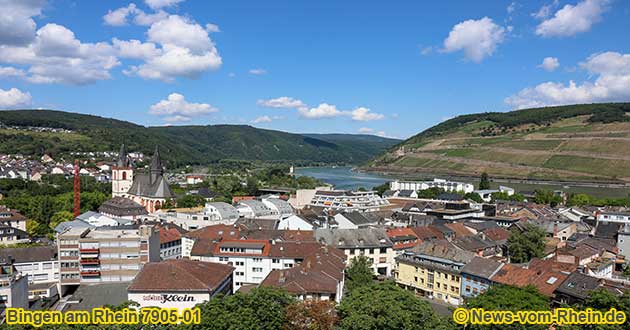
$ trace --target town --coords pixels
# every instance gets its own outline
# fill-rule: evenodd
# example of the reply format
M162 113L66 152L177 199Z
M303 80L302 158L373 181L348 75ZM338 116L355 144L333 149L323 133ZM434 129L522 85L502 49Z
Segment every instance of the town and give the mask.
M58 175L73 183L74 214L56 223L49 238L29 233L29 222L36 221L7 206L0 206L0 248L2 310L11 307L39 310L84 310L130 303L137 307L190 308L225 295L246 294L261 288L278 288L299 301L341 304L357 282L353 267L364 267L373 282L392 283L445 314L496 287L532 288L551 306L586 304L592 293L604 292L621 298L630 286L630 268L625 257L630 248L630 210L624 206L575 205L564 192L518 192L508 186L490 189L487 174L477 182L459 182L436 178L424 181L394 180L376 190L338 190L328 184L304 190L262 186L254 195L233 196L231 201L219 201L219 194L209 189L202 175L189 175L170 183L157 145L145 168L135 167L145 156L127 151L124 145L107 160L98 163L99 172L86 171L78 165L4 157L3 167L6 181L36 180L33 168L53 168L44 175ZM81 181L90 177L112 188L110 197L92 210L81 211ZM195 195L199 202L193 207L178 207L176 189L186 196ZM285 175L294 175L292 166ZM67 169L56 174L55 168Z

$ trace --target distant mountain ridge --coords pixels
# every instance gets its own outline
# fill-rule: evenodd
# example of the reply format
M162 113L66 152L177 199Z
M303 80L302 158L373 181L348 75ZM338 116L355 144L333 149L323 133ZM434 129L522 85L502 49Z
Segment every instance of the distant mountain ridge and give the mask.
M417 173L448 175L477 176L484 171L495 177L525 179L571 181L583 181L630 182L630 103L606 103L602 104L584 104L528 109L506 112L493 112L463 115L442 122L394 146L371 162L365 169L380 172Z
M0 153L20 153L28 155L40 155L44 153L65 154L75 151L117 151L121 143L125 143L129 150L135 150L150 154L156 145L160 145L163 157L171 167L192 164L208 164L222 159L276 161L303 163L337 163L362 164L401 141L374 136L337 134L295 134L243 125L174 126L154 127L147 127L124 121L96 116L53 110L0 110L0 123L8 126L64 128L76 132L71 134L0 129Z

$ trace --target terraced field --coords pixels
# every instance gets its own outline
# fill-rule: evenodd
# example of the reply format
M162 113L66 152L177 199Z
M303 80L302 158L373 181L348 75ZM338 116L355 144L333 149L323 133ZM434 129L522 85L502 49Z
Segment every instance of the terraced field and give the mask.
M486 136L490 127L494 127L492 122L482 121L469 123L438 136L431 136L409 143L402 143L398 149L387 154L371 163L369 170L408 173L418 172L441 174L475 176L485 171L494 177L573 181L604 182L630 182L630 122L596 123L589 122L590 114L557 120L543 125L520 125L491 136Z

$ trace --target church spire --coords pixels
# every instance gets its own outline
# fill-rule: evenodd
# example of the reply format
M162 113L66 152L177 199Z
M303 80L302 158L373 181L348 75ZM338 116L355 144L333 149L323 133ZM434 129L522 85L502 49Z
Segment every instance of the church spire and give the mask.
M154 183L157 179L158 177L163 175L163 167L162 165L158 147L157 144L155 150L150 166L150 173L151 183Z
M118 163L117 162L118 167L129 167L129 158L127 155L126 149L124 144L122 144L119 152L119 156Z

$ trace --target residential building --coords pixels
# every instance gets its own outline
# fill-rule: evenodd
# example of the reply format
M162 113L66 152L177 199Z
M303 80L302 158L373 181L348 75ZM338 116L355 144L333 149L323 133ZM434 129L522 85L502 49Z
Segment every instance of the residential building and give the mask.
M0 245L9 246L20 243L27 243L31 241L27 232L23 230L5 225L0 225Z
M18 210L14 210L1 205L0 206L0 226L6 226L19 229L26 232L26 221L27 221L26 217L20 214Z
M147 263L130 284L127 290L129 300L139 304L138 308L152 307L167 308L176 308L180 310L187 308L192 308L196 305L205 302L218 295L227 295L232 294L232 284L234 267L220 263L214 263L180 259Z
M460 250L446 240L425 242L407 251L396 258L397 265L396 282L402 287L414 291L419 295L437 299L453 305L462 304L461 285L462 280L461 269L476 256L471 252Z
M615 223L626 224L630 224L630 212L602 212L597 214L597 222Z
M273 214L279 219L283 219L291 216L295 214L293 207L286 201L277 197L268 197L261 199L262 203L272 210Z
M360 191L338 190L317 190L309 205L312 207L322 207L329 210L342 211L351 212L349 211L372 212L380 210L384 206L389 205L389 202L381 197L373 191Z
M272 270L261 284L261 286L270 286L282 288L286 290L292 295L301 300L330 301L334 301L340 303L343 296L344 286L344 274L346 257L342 250L331 248L321 249L314 254L308 256L303 260L301 264L292 268L280 270Z
M12 264L0 261L0 315L3 314L6 308L21 308L28 309L29 305L28 296L28 284L27 277L20 274Z
M277 229L282 230L304 230L311 231L316 228L314 224L309 220L301 216L297 215L292 215L279 221Z
M309 205L318 191L324 191L328 190L329 191L333 189L328 186L323 186L321 187L317 187L314 189L297 189L295 194L291 195L288 202L290 203L293 208L300 210L304 208Z
M373 226L377 225L379 221L378 217L370 216L365 212L352 211L348 212L338 213L334 215L334 219L337 224L335 228L342 229L353 229L364 228Z
M228 264L235 267L233 288L235 292L243 286L258 285L268 276L271 271L291 268L301 263L308 256L316 253L321 249L325 249L321 244L314 242L286 242L271 240L247 239L223 239L219 241L198 240L194 243L190 258L195 260Z
M98 212L104 215L114 218L119 218L131 220L133 221L145 219L148 213L146 208L130 199L118 196L104 202L98 209Z
M617 239L617 243L616 245L619 250L619 254L630 258L630 224L624 224L620 229L618 232Z
M433 181L401 181L397 180L390 182L390 190L394 190L398 191L403 190L415 190L413 191L423 190L435 187L442 189L448 192L458 192L469 193L474 191L474 186L469 183L458 182L435 178Z
M145 225L90 228L74 227L57 235L57 242L60 265L60 282L61 286L111 282L124 282L132 280L145 263L156 261L160 260L159 235L153 226Z
M160 231L159 232L160 242L160 260L174 259L178 259L182 258L182 235L187 233L187 231L180 227L174 224L168 224L170 223L162 224L161 223L156 225L156 230Z
M228 239L241 239L239 226L218 224L214 225L208 226L183 234L181 238L182 248L182 258L190 258L192 249L197 240L209 243L219 240L223 238Z
M393 249L395 250L397 255L401 254L404 250L409 249L415 246L420 243L418 237L412 228L405 227L407 228L395 228L387 229L387 234L388 238L392 241L393 245Z
M241 217L250 218L276 219L279 218L279 214L273 210L268 206L273 204L271 203L264 203L258 200L244 200L239 202L236 208L238 212Z
M465 265L461 270L462 283L461 286L461 293L462 297L467 298L474 297L486 291L491 286L492 282L491 278L505 265L491 259L475 256L472 260Z
M42 297L50 298L58 294L57 285L59 283L60 271L57 247L53 246L32 246L34 247L11 248L0 249L0 259L8 264L12 264L19 273L27 278L28 286L28 295L29 299L44 298Z
M166 222L173 223L189 231L199 229L210 225L223 224L230 225L235 223L235 221L239 219L240 215L236 208L231 205L224 202L209 202L211 203L206 203L203 209L193 210L180 210L180 209L157 212L157 215L160 220Z
M394 245L387 235L385 229L377 228L341 229L324 229L320 228L315 231L315 238L317 242L341 249L345 254L347 258L347 264L351 263L353 258L360 256L364 256L368 258L371 263L371 267L375 275L391 276L395 264L394 257L395 259Z

